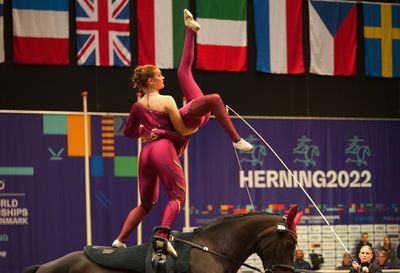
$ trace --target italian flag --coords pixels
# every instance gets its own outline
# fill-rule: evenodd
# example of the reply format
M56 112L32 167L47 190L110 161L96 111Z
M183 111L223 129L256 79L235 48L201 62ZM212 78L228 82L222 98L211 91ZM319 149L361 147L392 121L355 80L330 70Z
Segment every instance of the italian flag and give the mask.
M196 1L197 11L197 19L201 26L201 30L197 33L197 59L196 68L205 70L228 71L246 71L247 59L247 0L202 0Z
M137 0L138 46L138 65L153 64L159 66L160 68L167 69L177 68L179 65L184 44L185 30L183 15L183 9L188 8L188 0Z

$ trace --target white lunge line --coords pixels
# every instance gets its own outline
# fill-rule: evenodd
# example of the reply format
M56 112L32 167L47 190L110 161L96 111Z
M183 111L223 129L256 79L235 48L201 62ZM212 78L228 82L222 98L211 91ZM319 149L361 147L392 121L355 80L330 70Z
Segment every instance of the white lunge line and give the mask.
M86 233L87 237L86 242L87 245L92 245L92 236L91 213L91 203L90 190L89 159L89 132L88 125L87 102L87 96L89 92L85 91L81 93L83 100L83 106L84 128L84 155L85 177L85 189L86 211Z
M244 185L245 183L246 190L252 207L252 211L255 212L255 209L252 198L249 191L247 183L245 181ZM235 153L238 164L241 171L243 170L241 165L240 160L236 149L233 145L233 149ZM228 113L229 112L228 105L226 105L226 109Z
M230 107L231 106L226 105L226 108L230 110L237 116L255 133L265 144L273 153L278 159L281 163L286 169L295 181L300 187L303 191L307 197L312 203L324 220L334 234L345 250L350 256L353 260L354 260L351 254L335 231L326 218L320 210L314 201L307 192L298 180L280 157L274 150L260 134L244 119L235 111Z
M255 209L252 198L250 194L248 186L246 180L244 183L246 188L249 199L251 203L253 213L254 211L255 213ZM240 160L236 149L234 146L233 150L234 149L237 161L239 165L239 167L241 171L243 170L241 165Z

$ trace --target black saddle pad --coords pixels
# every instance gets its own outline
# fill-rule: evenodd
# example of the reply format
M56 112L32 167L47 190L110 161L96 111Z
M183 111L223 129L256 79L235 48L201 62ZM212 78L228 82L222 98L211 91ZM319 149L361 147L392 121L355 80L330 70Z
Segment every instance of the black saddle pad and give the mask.
M142 273L146 271L146 255L150 254L149 247L152 247L151 242L136 246L125 248L115 248L104 246L87 246L84 248L84 252L89 259L98 264L104 267L115 269L129 270ZM191 246L185 243L174 241L172 243L178 254L178 258L174 259L171 255L167 257L167 266L168 272L182 273L188 271L189 267L189 259ZM192 241L193 233L182 233L173 231L175 237L181 238L188 241Z

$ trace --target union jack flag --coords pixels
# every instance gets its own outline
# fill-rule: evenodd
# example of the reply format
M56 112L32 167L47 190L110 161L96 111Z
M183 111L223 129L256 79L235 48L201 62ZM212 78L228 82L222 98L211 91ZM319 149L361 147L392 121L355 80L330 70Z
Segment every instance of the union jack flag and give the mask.
M79 65L112 66L130 66L131 62L130 43L129 0L76 0L76 23L77 45L77 59Z

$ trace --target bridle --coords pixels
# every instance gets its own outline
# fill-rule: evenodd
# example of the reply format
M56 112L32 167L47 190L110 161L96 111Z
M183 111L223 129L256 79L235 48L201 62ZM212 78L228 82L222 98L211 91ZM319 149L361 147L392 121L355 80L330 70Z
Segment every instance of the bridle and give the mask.
M185 243L190 245L195 248L200 250L214 255L229 261L233 263L239 264L261 273L273 273L274 271L279 269L284 271L295 272L295 268L291 265L279 264L273 264L271 267L264 270L258 268L230 257L209 249L208 247L204 246L182 239L171 234L171 241L177 241ZM276 225L275 236L269 241L263 249L269 246L275 239L279 233L285 233L289 235L295 242L297 245L297 234L294 230L289 229L286 223L280 223Z
M288 226L286 223L282 222L277 224L276 227L275 233L272 239L265 245L261 251L261 252L266 248L272 243L273 243L278 236L278 234L288 234L293 241L297 244L297 233L294 231L288 228ZM261 272L266 272L273 273L274 271L279 269L283 271L295 272L293 265L277 264L273 264L272 266L264 270L258 271ZM281 219L285 221L285 218Z

